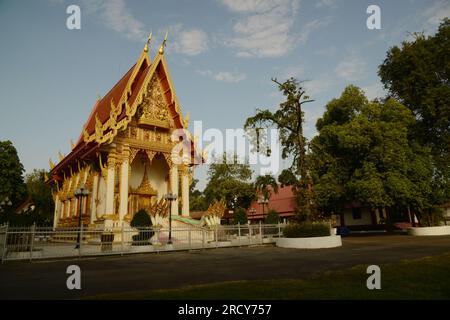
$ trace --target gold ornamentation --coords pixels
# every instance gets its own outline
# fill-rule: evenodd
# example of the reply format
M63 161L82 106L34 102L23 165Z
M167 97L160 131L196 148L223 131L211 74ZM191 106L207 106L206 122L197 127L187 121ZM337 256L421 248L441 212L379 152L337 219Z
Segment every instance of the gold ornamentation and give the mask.
M165 159L170 169L171 168L173 167L172 156L171 158L171 153L163 153Z
M188 128L188 126L190 118L190 115L191 114L187 113L183 120L183 126L184 128Z
M59 151L58 152L59 160L62 161L63 160L65 156Z
M140 150L136 148L130 148L129 161L130 166L136 156L137 154Z
M144 52L148 52L149 47L152 37L152 32L150 32L149 36L146 43L144 47Z
M150 182L148 178L147 170L147 166L145 164L144 169L144 174L141 183L138 188L134 189L131 189L131 193L134 194L142 195L153 196L157 195L157 191L152 187Z
M151 165L152 161L157 153L156 151L146 150L146 153L148 157L150 163Z
M168 35L168 31L167 30L163 41L159 49L159 54L162 55L164 54L164 49L166 45Z
M52 171L55 166L50 157L49 160L49 166Z
M220 218L223 217L226 207L225 199L224 201L223 199L219 201L216 201L212 204L210 205L206 211L206 215L211 216L215 216Z
M105 179L106 179L107 175L107 167L103 165L102 158L101 154L100 156L99 154L99 165L101 172L102 177Z
M159 81L155 75L150 82L147 88L147 94L139 108L139 117L138 124L149 125L165 128L170 128L171 125L169 117L169 112L168 107L163 94Z

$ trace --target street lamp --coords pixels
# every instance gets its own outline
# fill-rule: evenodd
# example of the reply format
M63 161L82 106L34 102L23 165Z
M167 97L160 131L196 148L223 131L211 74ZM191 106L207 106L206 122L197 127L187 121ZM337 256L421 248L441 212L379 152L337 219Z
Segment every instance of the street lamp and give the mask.
M171 233L172 216L171 213L172 201L174 201L177 199L177 195L171 192L167 193L169 194L164 195L164 199L168 201L169 201L170 206L169 207L169 238L167 244L172 244Z
M81 237L82 219L82 209L83 199L88 196L89 192L87 188L86 188L84 184L82 184L79 188L75 190L74 194L75 196L78 200L79 206L78 227L79 228L77 238L77 244L75 248L78 249L80 248Z
M260 197L258 200L258 204L262 205L262 215L264 219L265 211L264 209L265 205L268 205L269 201L268 199L264 197Z

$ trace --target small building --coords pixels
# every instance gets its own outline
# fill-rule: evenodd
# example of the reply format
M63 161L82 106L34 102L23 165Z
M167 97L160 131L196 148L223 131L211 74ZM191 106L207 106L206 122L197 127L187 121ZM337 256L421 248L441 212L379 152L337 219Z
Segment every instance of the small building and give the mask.
M347 227L355 229L368 229L377 228L385 223L389 215L393 222L400 224L402 229L412 224L407 213L395 211L389 208L381 209L372 209L365 206L354 200L343 207L342 212L334 214L335 218L332 220L336 222L336 226ZM278 212L281 220L288 220L295 216L296 200L292 186L279 187L278 193L272 192L267 204L261 204L256 200L252 202L247 212L248 220L254 222L264 221L270 209ZM450 205L445 208L450 212Z
M253 223L261 221L263 222L269 211L273 210L277 211L279 215L281 220L284 221L295 216L295 210L296 200L292 190L292 186L280 186L277 193L271 191L271 196L269 200L267 205L259 204L257 200L253 201L247 211L247 217L250 222Z

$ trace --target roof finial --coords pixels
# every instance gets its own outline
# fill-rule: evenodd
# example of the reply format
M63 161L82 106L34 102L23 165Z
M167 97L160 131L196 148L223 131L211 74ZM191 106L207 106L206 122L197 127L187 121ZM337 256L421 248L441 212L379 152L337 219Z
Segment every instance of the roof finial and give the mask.
M144 47L144 51L147 52L148 52L149 45L151 41L152 37L152 33L151 31L148 37L147 41Z
M159 54L163 54L164 53L164 49L166 45L168 34L168 30L167 30L162 44L161 45L159 49Z

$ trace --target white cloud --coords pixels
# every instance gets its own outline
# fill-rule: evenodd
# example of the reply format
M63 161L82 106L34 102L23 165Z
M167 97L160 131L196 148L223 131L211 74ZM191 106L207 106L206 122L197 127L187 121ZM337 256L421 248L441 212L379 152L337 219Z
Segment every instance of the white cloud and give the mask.
M240 73L223 72L219 72L214 75L214 79L221 81L232 83L236 83L241 81L245 79L247 75Z
M190 56L194 56L204 52L208 50L208 35L202 29L193 28L192 29L180 31L175 35L174 49L176 52Z
M230 83L237 83L245 79L246 79L246 74L242 73L235 72L223 71L217 72L215 73L210 70L197 70L197 73L203 76L205 76L213 79L217 81L220 81Z
M359 56L355 54L351 54L349 57L339 63L335 70L336 74L341 77L347 80L357 80L361 78L364 73L366 68L365 64Z
M134 17L133 16L126 7L124 0L84 0L82 9L89 15L94 15L108 28L119 33L132 40L141 41L145 40L147 33L145 29L145 25Z
M251 0L247 1L231 0L222 0L222 2L230 11L240 14L233 26L233 36L225 41L226 45L237 49L236 55L240 57L277 57L282 56L289 52L298 42L298 36L292 33L292 29L295 18L299 8L300 0Z
M287 2L285 1L279 1L275 0L271 1L263 0L248 0L244 1L240 0L222 0L222 3L226 6L232 11L237 12L264 12L269 11L279 4L281 2Z
M423 16L424 16L426 20L426 24L425 27L428 28L433 28L438 26L442 20L446 17L450 17L450 2L447 0L442 0L440 1L435 3L429 7L423 12Z
M317 77L316 77L311 80L307 81L303 84L305 88L308 95L314 99L320 94L327 91L329 89L337 84L337 82L335 78L328 74L322 74Z
M330 24L332 20L331 17L327 17L323 19L316 19L309 22L303 27L299 36L298 39L299 42L304 43L308 40L309 37L312 32L317 30Z
M338 0L320 0L316 2L316 8L321 8L325 7L332 8L336 8Z
M384 90L382 84L379 82L377 82L373 84L362 88L369 100L372 100L376 98L381 98L385 96L386 95L386 91Z

